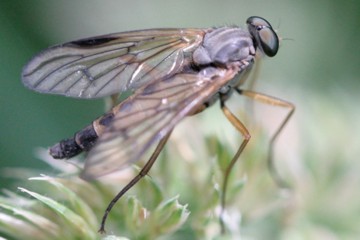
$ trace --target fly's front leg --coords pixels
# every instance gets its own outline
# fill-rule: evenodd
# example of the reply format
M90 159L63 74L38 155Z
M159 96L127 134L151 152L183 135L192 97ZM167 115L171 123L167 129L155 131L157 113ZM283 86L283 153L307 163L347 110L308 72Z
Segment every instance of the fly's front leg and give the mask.
M224 234L225 230L223 219L223 215L225 207L226 199L226 192L229 176L233 167L236 162L249 141L251 137L248 130L247 129L241 121L229 110L225 104L227 97L226 95L220 95L220 100L221 108L224 114L227 118L232 124L241 134L244 138L236 153L227 167L225 171L223 183L222 187L221 204L220 221L222 234L223 232Z
M101 233L105 233L105 223L108 215L115 203L133 186L142 178L147 174L153 165L161 151L166 143L170 136L172 131L168 133L162 138L150 158L141 170L138 175L131 180L114 198L110 203L105 211L105 212L102 219L101 224L99 231Z
M288 184L282 179L276 170L273 160L273 147L276 140L295 110L295 106L291 103L277 98L260 93L255 92L247 90L237 89L235 90L241 95L246 96L257 101L267 104L282 107L290 109L286 116L271 138L270 138L267 162L268 164L269 171L273 179L278 186L282 188L289 188Z

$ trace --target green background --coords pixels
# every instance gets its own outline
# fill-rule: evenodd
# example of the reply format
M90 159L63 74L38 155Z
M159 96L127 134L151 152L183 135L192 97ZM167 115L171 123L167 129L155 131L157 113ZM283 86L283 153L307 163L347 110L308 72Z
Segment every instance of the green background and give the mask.
M176 1L99 1L92 0L62 1L38 0L34 1L0 1L0 167L16 167L49 168L35 157L34 149L38 147L48 147L62 138L69 137L76 131L90 123L93 119L104 112L103 100L81 100L51 95L38 94L23 87L20 77L22 68L33 55L52 45L80 38L115 32L140 29L167 27L212 27L235 24L243 27L248 16L257 15L267 19L284 39L278 54L275 58L263 61L260 77L257 82L256 90L282 98L294 103L297 107L295 114L279 147L278 151L288 152L290 175L298 181L302 181L303 174L309 172L313 175L312 181L322 181L321 176L326 175L329 180L324 188L332 189L326 196L330 198L338 195L337 188L331 188L340 182L335 181L337 172L353 177L343 182L343 187L353 189L357 195L352 197L359 200L359 178L355 172L360 166L360 111L358 106L360 99L360 66L359 62L360 50L360 1L331 1L327 0L309 1ZM268 125L267 115L259 113L264 123ZM216 121L217 115L206 115L210 121ZM7 184L7 180L1 179L1 185ZM314 182L307 182L303 187L310 186ZM354 214L360 214L358 207Z

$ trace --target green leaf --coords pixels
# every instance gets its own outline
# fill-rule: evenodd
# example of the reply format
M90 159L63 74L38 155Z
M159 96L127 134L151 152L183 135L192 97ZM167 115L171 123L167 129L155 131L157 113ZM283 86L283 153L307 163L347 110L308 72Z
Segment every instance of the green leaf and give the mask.
M0 212L0 232L5 233L10 236L11 236L16 239L28 239L28 236L32 236L35 237L40 240L45 240L49 239L49 235L45 232L31 223L27 221L11 215L3 213Z
M63 184L59 181L63 179L55 178L43 175L42 177L35 177L28 179L31 180L44 181L54 186L64 195L71 205L74 211L85 219L92 229L97 229L98 225L97 219L93 212L86 202L82 199L77 194L67 187L63 185Z
M180 227L187 219L190 213L187 208L187 205L183 205L179 204L178 200L178 196L172 197L174 198L169 199L164 202L162 202L154 212L153 215L154 221L156 221L160 232L163 233L168 233L174 231Z
M36 226L45 233L49 233L54 238L59 230L59 226L48 219L42 216L31 211L28 211L23 209L19 207L16 207L5 204L0 203L0 207L9 210L13 212L15 216L24 218L27 221L32 224Z
M42 202L62 216L67 221L72 224L73 228L77 231L78 231L79 235L83 237L83 239L96 239L96 235L93 228L92 230L85 220L80 216L64 205L59 203L52 199L44 196L35 192L30 191L24 188L18 187L19 190L28 194Z

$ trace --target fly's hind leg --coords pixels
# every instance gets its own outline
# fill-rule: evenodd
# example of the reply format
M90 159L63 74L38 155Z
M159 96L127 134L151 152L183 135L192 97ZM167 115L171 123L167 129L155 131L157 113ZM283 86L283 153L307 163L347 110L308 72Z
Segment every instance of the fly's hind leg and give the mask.
M117 105L119 104L119 100L120 94L117 93L115 94L110 95L110 97L105 98L105 110L108 111L113 108Z
M131 180L114 198L109 204L104 214L102 219L101 224L99 231L101 233L105 233L105 223L108 215L115 203L132 187L142 178L147 174L153 165L161 151L166 143L170 136L172 131L168 133L162 138L150 158L141 170L138 175Z
M281 178L275 167L273 159L273 152L274 144L278 137L292 115L296 107L291 103L274 97L248 90L236 89L239 94L250 98L263 103L275 106L283 107L289 109L289 112L276 130L272 137L270 138L268 154L267 159L268 168L271 175L273 179L278 186L282 188L289 188L288 184Z

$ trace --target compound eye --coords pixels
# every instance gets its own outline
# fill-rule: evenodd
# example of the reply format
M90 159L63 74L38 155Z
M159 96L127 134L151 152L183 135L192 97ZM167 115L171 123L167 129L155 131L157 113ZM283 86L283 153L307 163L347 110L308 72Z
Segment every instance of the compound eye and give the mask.
M271 57L275 56L278 50L279 46L279 40L277 35L273 29L269 22L262 18L260 17L255 16L247 18L247 23L249 31L255 40L257 45L267 56Z

